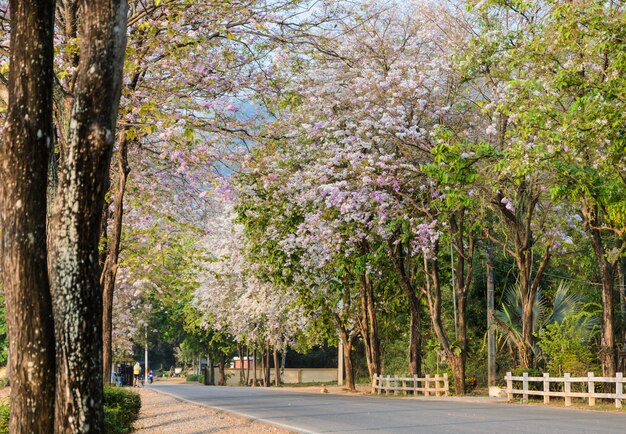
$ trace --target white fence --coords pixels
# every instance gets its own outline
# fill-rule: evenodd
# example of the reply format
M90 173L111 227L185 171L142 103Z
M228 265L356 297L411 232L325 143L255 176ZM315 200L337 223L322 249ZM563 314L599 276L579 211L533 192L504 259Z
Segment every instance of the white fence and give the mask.
M449 393L449 384L448 375L444 374L442 378L438 375L431 377L427 374L423 379L416 376L411 377L383 376L375 374L372 383L372 393L389 395L389 393L398 394L408 394L413 393L416 397L420 391L425 397L433 394L440 397L442 392L447 397Z
M530 395L544 396L544 403L549 403L551 397L563 397L565 401L565 406L570 406L573 398L581 398L588 399L589 406L594 406L596 398L605 399L614 399L616 408L622 408L622 399L626 399L624 392L624 379L622 373L617 373L615 377L595 377L593 372L589 372L586 377L571 377L570 373L565 373L563 377L551 377L545 372L542 377L529 377L527 372L521 376L512 376L511 372L507 372L505 379L507 384L506 389L507 396L509 400L513 399L514 395L522 395L523 400L527 402ZM614 393L598 392L595 391L599 383L603 390L608 383L608 389L613 389ZM522 389L513 389L514 383L521 383ZM532 383L534 389L540 388L536 383L540 383L543 390L533 390L529 387ZM580 384L581 386L574 388L579 390L572 391L572 384ZM555 384L552 389L550 383Z

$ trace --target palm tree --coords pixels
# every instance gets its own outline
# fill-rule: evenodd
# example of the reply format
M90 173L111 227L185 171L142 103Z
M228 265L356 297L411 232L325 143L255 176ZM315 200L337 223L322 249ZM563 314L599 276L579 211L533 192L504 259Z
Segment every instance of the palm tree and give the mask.
M581 294L572 292L570 284L564 281L559 281L552 308L540 287L533 304L533 311L532 324L533 336L537 336L546 326L552 323L562 323L566 318L574 316L580 313L583 306L584 298ZM517 349L517 354L524 350L524 344L521 333L522 329L521 316L521 287L517 284L508 289L500 309L494 312L496 325L502 332L503 345L507 345L511 350L512 354L515 355L513 349ZM575 326L585 335L591 336L593 331L599 323L599 318L595 315L591 314L580 317ZM536 339L531 347L536 356L540 356L540 349L536 344Z

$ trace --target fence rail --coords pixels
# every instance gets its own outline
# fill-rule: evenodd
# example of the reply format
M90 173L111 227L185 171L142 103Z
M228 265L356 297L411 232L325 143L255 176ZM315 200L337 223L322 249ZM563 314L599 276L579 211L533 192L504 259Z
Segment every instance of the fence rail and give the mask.
M521 376L512 376L512 372L507 372L505 379L507 384L506 389L507 396L509 400L513 399L514 395L522 395L523 400L527 402L530 395L544 396L544 403L549 403L551 397L563 397L565 401L565 406L571 406L571 398L583 398L588 400L589 406L594 406L596 399L614 399L616 408L622 408L622 400L626 398L626 394L624 394L624 379L622 373L617 373L615 377L595 377L593 372L589 372L586 377L571 377L570 373L565 373L563 377L551 377L545 372L542 377L529 377L527 372ZM598 384L602 385L603 389L614 389L615 393L599 392L595 391ZM584 391L572 391L571 384L582 384L581 389L587 389ZM534 390L529 387L532 384L534 388L536 383L542 383L543 390ZM564 387L555 387L563 390L551 390L550 383L561 385ZM514 382L521 383L523 389L513 389Z
M387 396L391 393L395 395L400 394L412 394L415 396L422 392L426 396L441 396L441 392L447 397L449 393L449 382L447 373L442 376L436 375L431 378L429 374L422 378L416 376L410 377L386 376L386 377L375 374L372 383L372 393L381 394L384 392Z

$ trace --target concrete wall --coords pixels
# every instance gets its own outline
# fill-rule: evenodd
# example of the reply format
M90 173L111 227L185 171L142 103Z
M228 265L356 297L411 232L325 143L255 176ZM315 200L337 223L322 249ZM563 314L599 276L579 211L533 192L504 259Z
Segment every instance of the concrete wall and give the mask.
M283 383L297 383L330 382L337 381L337 368L285 368L282 380ZM228 368L225 371L227 379L227 385L232 386L240 385L240 369ZM219 382L219 369L214 367L215 382ZM257 369L257 380L262 379L262 373L260 369ZM274 382L274 369L271 369L270 380ZM252 370L250 372L250 379L254 378Z

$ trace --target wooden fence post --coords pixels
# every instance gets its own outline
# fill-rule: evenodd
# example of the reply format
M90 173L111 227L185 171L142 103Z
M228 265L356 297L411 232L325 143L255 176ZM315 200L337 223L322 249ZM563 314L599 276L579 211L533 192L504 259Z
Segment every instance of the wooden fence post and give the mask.
M440 395L440 379L439 374L436 374L435 377L435 393L436 397L439 397Z
M448 374L446 373L443 374L444 384L444 396L448 396L449 394L449 381Z
M615 404L616 408L622 408L622 400L624 396L624 388L623 373L619 372L617 373L616 374L616 395Z
M430 380L430 376L431 375L427 374L425 376L425 381L424 394L425 396L429 396Z
M376 394L377 392L377 388L378 374L375 373L373 376L372 383L372 394Z
M570 397L571 390L571 386L570 377L571 377L570 373L564 373L564 379L565 399L565 406L571 406L571 395Z
M413 378L413 390L414 396L417 396L418 394L418 390L417 390L419 386L418 379L417 375L414 375Z
M399 387L398 383L398 378L395 374L394 376L394 384L393 393L394 395L398 395L398 387Z
M390 387L390 375L387 375L386 380L386 387L385 394L388 395L389 395Z
M509 401L513 399L513 395L512 391L513 389L512 374L511 372L507 372L505 377L507 384L507 391L506 389L507 394L507 398Z
M588 405L591 406L595 406L595 395L594 397L595 390L594 377L594 373L592 372L588 372L588 395L589 393L588 401Z
M406 390L406 377L401 377L402 381L402 395L408 394Z
M528 396L529 398L528 391L528 372L524 372L523 375L523 402L528 403Z
M543 373L543 378L544 378L543 382L544 398L544 404L548 404L550 401L550 397L549 393L550 389L549 380L549 373Z

